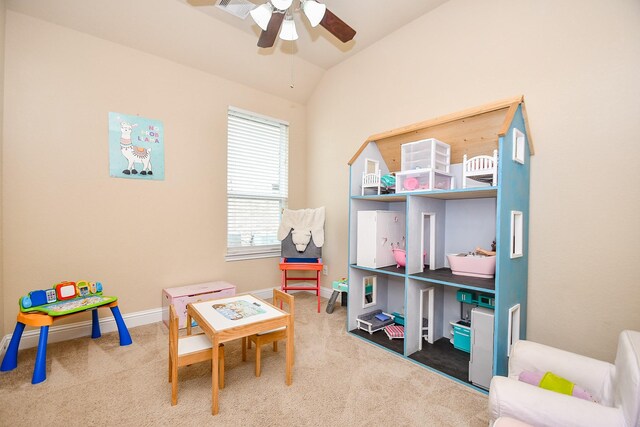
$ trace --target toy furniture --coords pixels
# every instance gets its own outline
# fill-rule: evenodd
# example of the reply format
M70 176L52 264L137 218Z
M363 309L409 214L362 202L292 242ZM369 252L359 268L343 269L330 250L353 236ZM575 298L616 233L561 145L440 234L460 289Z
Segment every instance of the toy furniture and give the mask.
M497 376L492 379L489 395L490 415L492 420L502 417L510 417L537 426L636 426L640 425L640 332L627 330L620 333L616 356L614 364L594 359L533 342L523 340L516 342L512 348L509 364L508 377ZM594 398L594 402L538 387L518 380L520 374L525 371L551 372L570 381L588 391Z
M286 339L286 328L282 327L272 330L258 333L242 339L242 360L246 361L246 350L251 348L251 342L255 342L256 348L255 371L255 376L259 377L261 373L261 347L265 344L273 343L273 351L278 352L278 341ZM293 296L285 293L277 289L273 289L273 305L282 308L283 304L287 306L292 320L291 333L294 333L295 305ZM292 364L295 362L292 359Z
M40 327L40 333L33 375L31 384L36 384L46 380L46 351L49 328L55 322L75 314L89 310L92 310L92 332L91 337L95 339L101 336L97 309L101 307L109 307L114 317L118 329L121 347L132 343L131 337L118 308L117 297L101 296L102 286L98 281L99 291L94 287L96 294L74 298L71 295L72 289L84 288L85 282L78 282L79 287L73 282L62 282L56 286L56 293L60 301L37 306L33 304L43 302L39 298L40 292L49 293L45 291L33 291L27 296L20 299L20 311L17 316L17 323L2 363L0 367L0 371L8 371L16 368L19 345L25 326Z
M396 325L389 325L384 327L384 330L389 339L394 339L398 338L400 339L404 339L404 326Z
M366 159L365 164L365 169L362 174L361 195L364 196L365 194L365 189L370 188L376 189L376 194L380 195L381 191L381 173L379 167L379 162L375 160L370 159Z
M386 313L379 309L371 312L362 314L358 316L356 320L358 324L358 328L366 331L370 334L382 329L386 326L393 325L394 321L394 316L390 314ZM375 316L381 314L383 314L389 318L386 320L381 320Z
M237 295L237 296L187 304L187 334L190 335L192 318L196 320L199 326L204 332L212 343L212 414L216 415L219 411L218 380L219 344L256 334L285 327L286 347L285 383L290 386L292 382L293 352L294 340L292 315L252 295Z
M281 290L285 293L290 290L306 290L315 291L317 298L317 312L320 313L320 298L321 272L323 268L323 264L321 259L295 259L283 258L279 265L281 272ZM288 275L290 271L315 271L315 277L304 277L300 276L296 277L291 277ZM315 282L315 286L289 285L289 281L307 281Z
M490 382L493 375L493 347L494 321L495 315L494 310L483 307L474 307L471 311L471 333L469 371L469 381L473 384L484 389L489 389Z
M489 256L461 253L463 254L447 254L447 259L453 274L475 277L489 278L493 278L495 273L496 260L496 256Z
M346 305L346 301L345 296L348 292L348 284L346 278L344 278L339 281L333 281L332 286L333 292L328 302L326 310L327 314L332 314L334 310L336 301L338 296L342 295L342 305Z
M466 188L468 178L481 182L489 183L495 187L497 183L497 173L498 157L497 150L493 150L493 156L483 155L475 156L468 159L465 153L463 157L463 171L462 188Z
M527 284L530 267L528 250L530 209L529 188L534 149L523 96L517 96L373 134L364 141L349 160L348 279L350 285L347 322L347 330L357 338L378 344L372 351L384 349L456 379L479 391L483 389L469 381L470 354L462 354L449 343L451 325L460 319L455 294L460 290L488 296L495 314L493 335L484 339L494 354L488 375L506 375L510 342L526 338L527 322ZM454 274L445 262L447 253L467 252L496 239L495 259L483 261L496 261L494 277L476 277ZM403 347L396 341L361 332L367 327L358 317L376 309L401 312L405 318ZM381 171L397 175L395 194L361 194L361 176L368 158L378 160ZM397 237L378 230L385 214L402 216L401 234ZM466 188L448 185L461 179L465 153L467 157L467 184L473 185L473 178L490 178L492 183L495 168L495 184ZM372 276L377 277L377 302L368 306L366 288L353 286ZM441 141L449 147L449 161L444 151L441 163L419 152L423 148L436 154L439 145L430 139ZM374 211L377 218L363 228L362 218ZM477 156L489 156L493 162L471 161ZM402 264L393 257L392 246L405 252L396 251ZM427 343L423 340L426 316L428 320ZM428 268L424 268L424 252L428 252ZM430 179L428 170L434 170L434 178ZM433 189L421 192L423 185Z
M358 212L357 219L357 265L363 267L378 268L396 265L396 260L392 249L400 246L404 246L405 240L405 212L395 211L371 210L363 210Z
M172 385L171 406L177 405L178 381L178 368L200 362L211 360L212 354L212 350L211 341L204 333L179 337L179 318L173 305L169 305L169 381ZM224 344L219 344L219 362L218 366L219 372L219 388L224 389Z
M369 173L363 172L362 181L362 195L364 195L366 188L373 188L377 190L377 194L380 194L381 188L381 180L380 169L375 172Z
M453 179L450 173L450 166L451 150L449 145L434 138L431 138L423 140L402 144L401 149L401 171L396 173L396 193L416 191L422 191L438 189L453 189Z
M450 173L440 172L433 169L418 169L414 170L402 171L396 173L396 193L401 193L436 190L451 190L455 187L453 177Z
M431 169L443 172L449 172L451 154L451 150L449 145L434 138L430 138L422 140L401 144L401 170L404 171L419 169Z

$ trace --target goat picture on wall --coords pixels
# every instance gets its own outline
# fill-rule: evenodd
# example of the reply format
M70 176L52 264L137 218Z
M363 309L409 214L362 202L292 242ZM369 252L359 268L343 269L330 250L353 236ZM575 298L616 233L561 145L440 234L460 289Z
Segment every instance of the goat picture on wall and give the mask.
M123 114L109 112L109 142L110 176L120 178L164 180L164 153L163 126L161 121Z

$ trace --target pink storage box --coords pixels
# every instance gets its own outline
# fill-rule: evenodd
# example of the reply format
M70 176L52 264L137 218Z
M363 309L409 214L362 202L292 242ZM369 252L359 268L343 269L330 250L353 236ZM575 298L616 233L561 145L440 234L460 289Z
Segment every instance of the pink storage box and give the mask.
M195 302L218 298L234 296L236 292L236 286L224 281L215 281L204 283L163 289L163 321L168 327L169 321L169 305L173 303L176 313L179 318L179 328L186 328L186 310L187 304Z

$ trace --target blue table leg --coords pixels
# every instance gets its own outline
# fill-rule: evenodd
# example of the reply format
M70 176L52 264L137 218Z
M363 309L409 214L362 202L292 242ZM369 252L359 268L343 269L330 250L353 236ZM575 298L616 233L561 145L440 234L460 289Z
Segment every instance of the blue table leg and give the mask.
M15 369L17 366L17 358L19 345L21 338L23 332L25 328L25 324L18 321L17 323L8 348L3 359L2 363L0 367L0 371L9 371Z
M115 307L110 307L118 328L120 340L120 345L123 346L130 345L132 342L132 340L128 330L124 322L120 312L118 306L113 306Z
M98 310L97 308L92 310L92 333L91 337L94 339L102 337L101 336L100 326L99 323Z
M42 382L46 380L46 355L48 335L49 326L41 326L35 364L34 371L32 379L32 384L37 384Z

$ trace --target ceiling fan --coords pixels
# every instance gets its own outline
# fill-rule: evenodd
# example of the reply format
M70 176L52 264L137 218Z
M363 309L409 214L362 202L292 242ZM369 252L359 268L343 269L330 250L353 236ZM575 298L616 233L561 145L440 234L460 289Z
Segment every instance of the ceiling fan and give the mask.
M293 18L293 11L301 11L307 18L312 27L320 25L345 44L354 38L356 31L328 9L326 5L314 0L269 0L258 6L246 0L217 0L217 6L243 18L250 14L256 23L262 30L257 46L263 48L269 48L273 46L278 35L284 40L296 40L298 37ZM195 6L210 3L210 0L189 0L189 3ZM230 9L235 7L235 12ZM237 13L242 9L242 13Z

